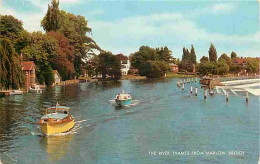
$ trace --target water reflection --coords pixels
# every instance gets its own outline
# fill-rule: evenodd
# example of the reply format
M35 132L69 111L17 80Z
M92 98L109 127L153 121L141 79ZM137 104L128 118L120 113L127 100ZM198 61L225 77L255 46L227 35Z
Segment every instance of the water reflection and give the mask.
M73 138L73 135L75 134L69 134L65 135L59 136L41 137L40 142L41 147L45 150L48 156L50 162L51 161L58 161L62 159L62 157L64 157L70 149L70 143Z

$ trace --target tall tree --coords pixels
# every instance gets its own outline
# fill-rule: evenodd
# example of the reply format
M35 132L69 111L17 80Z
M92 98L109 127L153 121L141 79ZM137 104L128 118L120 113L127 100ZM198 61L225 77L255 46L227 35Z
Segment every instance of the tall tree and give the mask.
M196 63L196 55L195 50L193 45L191 45L190 56L191 60L190 58L192 64L196 65L197 61Z
M48 8L47 12L45 16L41 22L41 24L43 28L46 32L53 31L57 31L60 27L61 22L60 24L59 13L59 1L55 0L52 0L51 4L48 4Z
M48 32L47 35L50 36L54 37L58 42L59 46L57 52L52 58L50 62L53 69L58 70L59 74L61 75L63 80L72 79L75 73L74 66L74 47L70 45L68 39L63 35L59 33L52 31L50 32Z
M210 46L208 53L209 51L209 58L210 62L217 62L217 52L215 47L212 42Z
M8 39L1 39L0 42L0 88L4 89L8 89L11 88L16 89L20 87L23 81L23 78L22 71L20 63L19 56L15 51L11 43Z
M187 71L192 71L193 67L193 64L197 64L195 63L197 62L193 63L195 61L192 61L192 56L188 49L187 50L184 46L183 48L183 52L181 64L181 69L183 69ZM195 52L193 49L194 53L195 55ZM196 61L196 56L195 59Z
M233 50L231 53L231 59L233 59L237 57L237 55Z

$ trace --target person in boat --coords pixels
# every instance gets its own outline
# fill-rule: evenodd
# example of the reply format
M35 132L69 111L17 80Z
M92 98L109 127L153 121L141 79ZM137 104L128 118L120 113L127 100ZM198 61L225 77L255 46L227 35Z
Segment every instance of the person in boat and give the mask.
M56 106L60 106L61 105L57 102L56 101Z

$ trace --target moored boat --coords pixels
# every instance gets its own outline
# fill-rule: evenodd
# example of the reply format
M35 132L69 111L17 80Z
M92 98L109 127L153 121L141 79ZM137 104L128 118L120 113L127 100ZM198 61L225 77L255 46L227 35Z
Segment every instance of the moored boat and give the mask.
M124 92L117 94L115 101L117 105L122 106L127 106L131 104L132 102L132 98L130 94L129 93L125 93Z
M57 102L56 106L51 107L47 109L45 114L40 120L38 123L40 126L41 130L44 135L50 135L67 132L71 130L74 126L74 119L70 114L70 108L65 106L60 106Z
M19 95L23 94L23 92L19 90L12 90L10 93L10 95Z
M30 87L29 90L30 92L37 93L42 93L42 89L39 89L41 88L37 85L34 85L34 87Z

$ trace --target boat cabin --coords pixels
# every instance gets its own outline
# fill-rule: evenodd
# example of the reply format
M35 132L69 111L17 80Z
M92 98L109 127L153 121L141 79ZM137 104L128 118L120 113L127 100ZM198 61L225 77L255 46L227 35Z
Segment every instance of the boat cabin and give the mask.
M47 109L46 110L46 115L50 113L53 114L57 113L64 114L69 114L70 112L70 108L65 106L54 106L52 107L51 107Z

